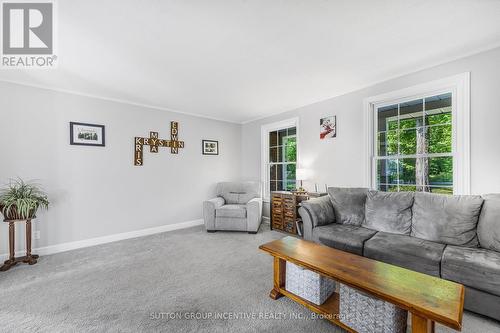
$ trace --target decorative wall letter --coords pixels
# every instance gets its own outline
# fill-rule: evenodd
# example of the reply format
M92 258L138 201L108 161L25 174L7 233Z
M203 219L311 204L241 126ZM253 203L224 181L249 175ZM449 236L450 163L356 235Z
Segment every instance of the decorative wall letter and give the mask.
M134 166L143 166L143 154L144 146L150 146L150 153L158 153L160 147L170 147L170 152L173 154L178 154L179 148L184 148L184 141L178 141L178 132L179 126L177 122L171 121L171 140L167 140L159 139L158 132L150 132L149 138L139 137L135 137L135 147Z

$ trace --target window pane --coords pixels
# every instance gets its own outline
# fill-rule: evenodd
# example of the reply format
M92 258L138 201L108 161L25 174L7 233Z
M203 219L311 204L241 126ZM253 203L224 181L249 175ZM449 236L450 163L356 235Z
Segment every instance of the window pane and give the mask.
M413 155L417 153L417 131L414 127L413 129L408 129L402 130L401 129L399 139L400 137L400 145L399 147L401 156L402 155Z
M387 156L386 147L387 142L386 141L386 132L381 132L377 134L377 156Z
M433 193L445 194L452 195L453 193L453 189L450 187L431 187L430 190Z
M295 181L296 177L296 165L294 164L287 164L286 167L286 177L288 181Z
M398 186L396 185L391 185L387 187L387 191L390 192L398 192Z
M449 157L439 157L429 158L429 184L433 186L453 186L453 161L451 156Z
M428 127L427 131L428 147L428 153L452 153L452 124L449 125L440 125L432 126Z
M269 133L269 147L274 147L278 145L278 136L277 131L274 131Z
M274 163L275 162L279 162L277 163L283 162L283 146L279 146L274 148L276 151L276 155ZM271 149L273 149L272 147Z
M291 191L296 189L296 185L295 182L287 182L286 189L287 191Z
M429 115L427 117L426 124L429 125L449 124L451 124L452 121L451 106L448 113L448 111L439 114Z
M451 123L452 111L452 97L451 93L446 93L448 94L444 94L430 97L425 99L425 105L426 125L431 125L440 124Z
M396 155L398 152L398 131L390 131L378 133L378 156L385 156Z
M394 155L398 154L399 131L395 130L391 130L386 133L386 141L387 139L385 150L386 148L386 154L389 155Z
M272 162L278 162L278 148L276 147L272 148L270 148L270 154L269 161Z
M397 104L393 105L380 108L377 111L378 124L377 127L379 132L387 131L391 129L393 130L397 129L398 106Z
M286 137L287 133L287 129L283 129L278 131L278 145L283 145L284 138Z
M377 173L377 177L379 181L379 184L396 184L397 182L398 174L397 165L397 160L379 160L378 163Z
M403 103L400 104L399 118L400 120L400 129L404 129L413 128L423 125L422 123L423 119L423 103L424 103L423 99L418 99L420 100L415 100Z
M296 137L291 137L286 140L285 153L285 161L290 162L296 162Z
M282 181L277 181L276 184L276 190L278 191L282 191L284 190L283 183Z
M276 181L277 179L277 166L275 165L271 165L270 168L270 178L269 176L270 181Z
M280 180L279 181L283 180L284 175L283 174L283 165L281 164L277 164L276 167L276 180Z
M400 185L399 187L399 191L412 192L413 192L417 191L417 187L413 185Z
M415 185L416 183L416 158L406 158L408 159L403 159L399 160L399 171L400 169L399 178L399 182L400 184L404 184Z
M295 136L296 134L296 127L290 127L292 128L288 128L287 133L288 136Z

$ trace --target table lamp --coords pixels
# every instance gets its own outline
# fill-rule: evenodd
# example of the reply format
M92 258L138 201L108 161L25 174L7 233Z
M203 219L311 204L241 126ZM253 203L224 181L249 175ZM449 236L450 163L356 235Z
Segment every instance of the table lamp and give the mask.
M303 180L307 180L307 178L308 170L303 168L297 168L296 171L296 180L299 181L300 181L300 187L296 190L299 192L306 192L306 191L303 187L303 183L302 185Z

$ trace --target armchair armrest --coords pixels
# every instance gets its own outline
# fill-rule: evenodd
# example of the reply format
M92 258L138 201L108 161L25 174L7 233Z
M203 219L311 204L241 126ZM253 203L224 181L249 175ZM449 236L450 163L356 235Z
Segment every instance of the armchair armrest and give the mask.
M302 219L303 223L304 235L304 239L308 240L312 240L312 231L315 227L329 224L335 222L335 218L334 209L329 197L330 196L324 196L322 197L315 198L305 201L303 201L298 211Z
M252 232L257 232L260 226L262 218L262 198L253 198L246 204L247 212L247 231Z
M219 208L225 204L225 200L221 197L217 197L203 202L203 213L206 230L215 230L215 211L218 207Z

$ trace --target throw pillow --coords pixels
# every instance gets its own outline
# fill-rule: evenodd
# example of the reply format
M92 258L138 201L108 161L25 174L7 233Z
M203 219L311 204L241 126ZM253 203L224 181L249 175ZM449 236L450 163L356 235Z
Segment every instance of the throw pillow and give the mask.
M412 207L414 200L414 192L391 192L369 191L367 195L367 199L365 207L365 221L363 226L370 229L391 233L409 235L411 231L412 215Z
M488 194L483 196L484 202L479 219L477 232L478 232L480 246L483 248L500 252L500 194Z
M452 195L424 193L415 193L415 198L413 209L412 227L411 236L423 239L446 244L470 247L478 247L477 229L476 229L483 200L479 195Z
M362 224L365 218L365 205L368 189L364 188L343 188L329 187L328 191L334 210L336 223L354 225L358 226Z

